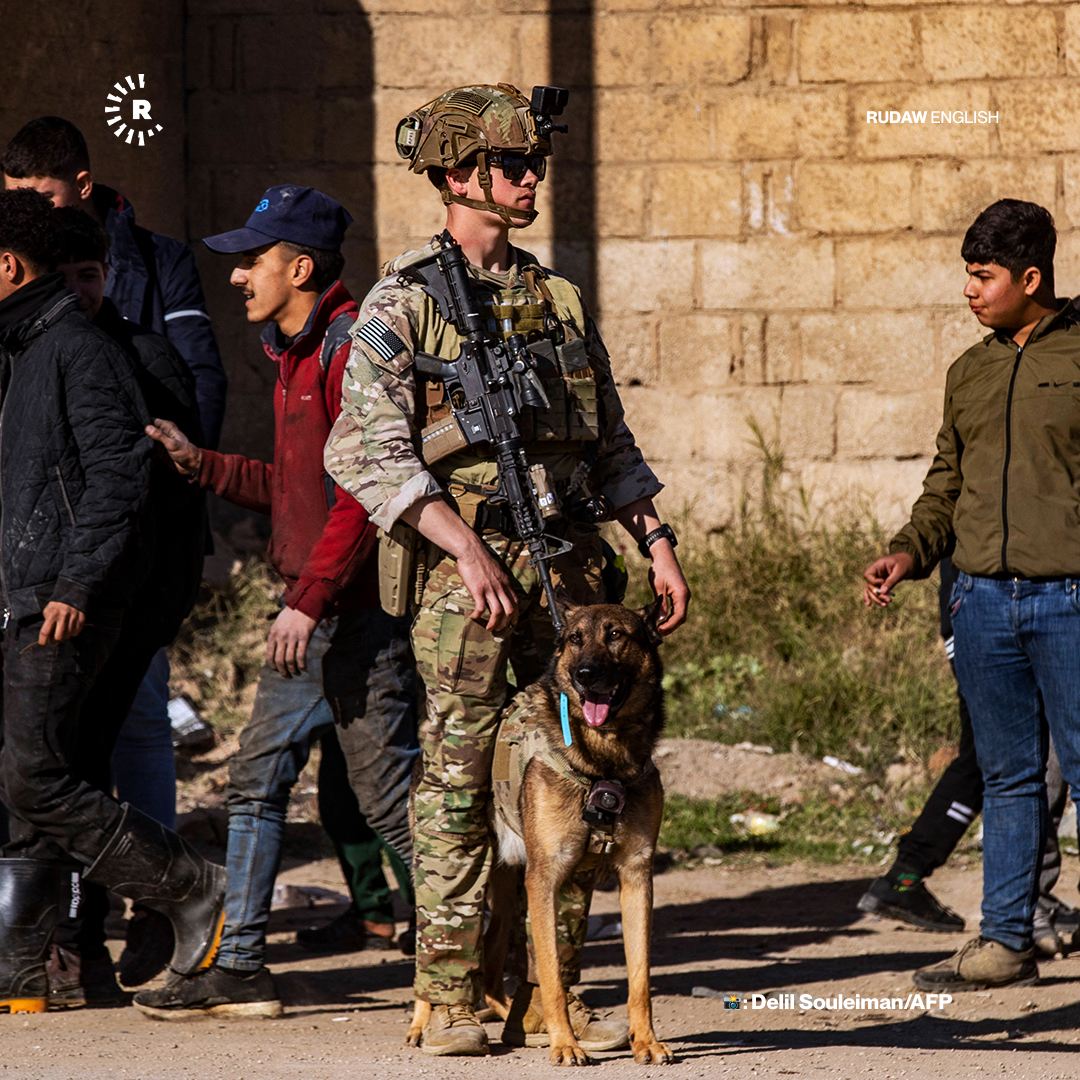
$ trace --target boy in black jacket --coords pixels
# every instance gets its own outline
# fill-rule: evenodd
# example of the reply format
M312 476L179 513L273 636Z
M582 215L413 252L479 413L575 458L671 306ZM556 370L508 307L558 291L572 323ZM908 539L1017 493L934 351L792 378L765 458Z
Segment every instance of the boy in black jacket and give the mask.
M198 969L212 951L221 920L225 873L201 858L180 837L75 776L73 762L85 698L119 638L123 609L145 569L133 543L138 516L146 497L152 445L142 432L145 411L130 360L115 342L87 321L57 273L58 221L47 197L26 190L0 192L0 585L3 596L3 724L0 736L0 795L10 811L10 839L0 860L0 1009L42 1011L46 1006L45 958L57 919L60 885L79 866L84 878L155 908L170 918L177 936L171 966L185 975Z

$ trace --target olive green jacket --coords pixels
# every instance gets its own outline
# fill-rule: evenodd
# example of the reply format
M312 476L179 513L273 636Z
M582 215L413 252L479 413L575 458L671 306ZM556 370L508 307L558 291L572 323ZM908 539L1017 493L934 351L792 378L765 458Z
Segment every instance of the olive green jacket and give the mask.
M943 423L937 438L937 451L908 524L890 541L890 553L907 552L915 559L915 576L926 576L955 543L953 560L958 569L977 576L1015 575L1027 578L1080 576L1080 314L1071 302L1061 301L1058 312L1041 320L1022 349L1004 334L993 333L968 350L951 367L947 375Z

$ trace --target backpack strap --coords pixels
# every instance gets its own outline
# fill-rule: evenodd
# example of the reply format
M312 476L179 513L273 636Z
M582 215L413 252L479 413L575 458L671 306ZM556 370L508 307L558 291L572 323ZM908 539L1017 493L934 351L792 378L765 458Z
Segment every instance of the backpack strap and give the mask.
M349 332L356 320L355 316L346 312L336 317L330 324L324 337L320 355L320 361L323 372L327 372L338 349L350 339Z

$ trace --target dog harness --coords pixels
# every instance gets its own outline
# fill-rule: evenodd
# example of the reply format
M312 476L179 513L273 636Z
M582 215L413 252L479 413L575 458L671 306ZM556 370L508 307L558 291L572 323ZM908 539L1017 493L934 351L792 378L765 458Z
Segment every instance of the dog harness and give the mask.
M587 852L608 854L613 847L615 827L625 805L627 785L617 779L595 779L585 775L575 769L559 745L552 745L532 718L533 693L543 693L538 689L523 696L523 700L504 716L497 736L492 768L492 789L495 812L506 826L519 837L523 837L523 825L520 813L520 793L526 769L530 761L537 758L559 775L577 784L583 791L583 820L591 827ZM651 757L644 771L630 783L635 784L656 770Z

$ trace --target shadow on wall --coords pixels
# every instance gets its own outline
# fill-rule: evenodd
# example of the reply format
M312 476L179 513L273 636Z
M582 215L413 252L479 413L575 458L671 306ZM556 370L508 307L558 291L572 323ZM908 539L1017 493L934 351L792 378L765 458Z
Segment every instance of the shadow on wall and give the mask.
M187 233L192 240L242 226L266 188L283 183L310 185L341 201L355 219L346 236L343 281L358 301L372 284L376 273L374 186L374 95L372 32L368 16L358 5L327 5L316 0L288 0L260 5L260 11L221 13L222 6L210 0L188 0L185 69L187 116ZM272 390L276 374L258 342L260 327L247 325L241 294L229 284L233 257L213 255L201 244L194 245L210 310L231 384L221 448L271 460L273 445Z
M550 49L549 83L570 89L569 104L561 121L569 125L568 135L555 135L555 166L552 171L553 199L553 266L580 285L589 304L595 306L596 197L594 130L595 115L594 66L594 0L552 0L549 11Z

